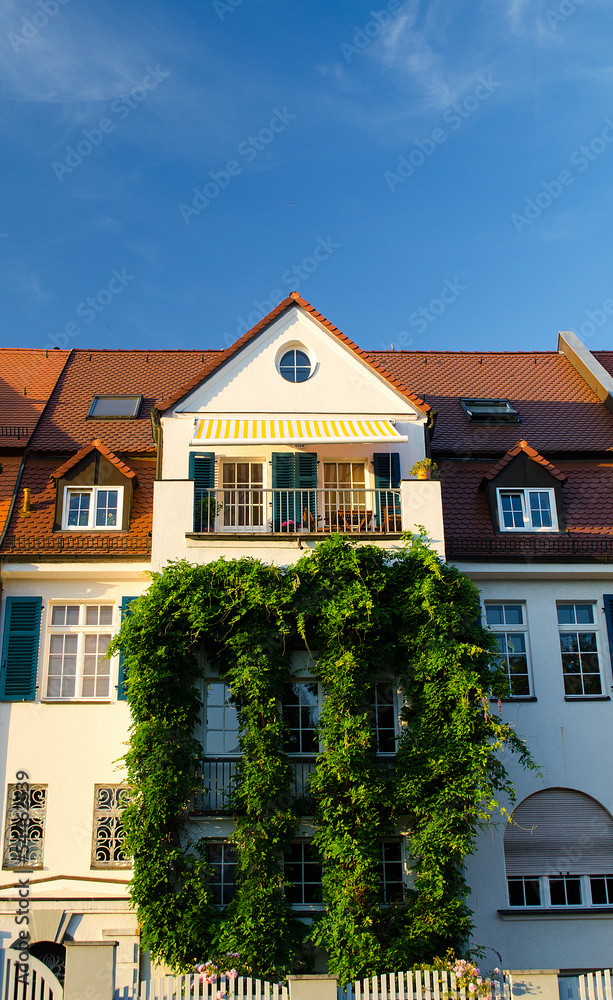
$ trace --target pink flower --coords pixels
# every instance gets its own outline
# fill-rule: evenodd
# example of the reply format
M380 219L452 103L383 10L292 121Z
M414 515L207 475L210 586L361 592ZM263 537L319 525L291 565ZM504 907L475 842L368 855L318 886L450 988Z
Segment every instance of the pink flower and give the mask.
M238 976L238 974L237 970L233 968L227 974L228 978L235 980Z
M217 991L216 998L216 1000L225 1000L226 994L222 991Z
M478 977L477 980L477 985L481 985L483 983L483 979L480 977Z
M474 983L470 983L468 987L469 992L473 993L476 992L477 988L477 987Z

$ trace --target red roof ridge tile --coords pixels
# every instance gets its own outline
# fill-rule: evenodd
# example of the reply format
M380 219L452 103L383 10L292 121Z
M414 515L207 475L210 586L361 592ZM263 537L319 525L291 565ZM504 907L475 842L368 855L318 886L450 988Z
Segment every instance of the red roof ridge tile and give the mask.
M122 472L128 478L135 478L136 474L128 465L123 462L111 451L102 442L99 438L95 438L89 445L85 446L76 453L61 466L51 474L51 478L56 479L60 478L80 461L94 450L97 450Z
M545 458L535 449L531 447L525 439L521 439L494 465L492 469L483 476L483 481L491 481L522 451L531 459L541 465L555 478L564 483L569 478Z
M296 291L293 291L272 310L249 330L206 366L203 372L173 395L160 403L159 409L164 412L203 382L282 313L293 304L299 305L331 333L364 361L394 388L405 396L419 409L424 413L430 412L430 405L411 391L398 379L389 372L367 352L360 348L320 313Z

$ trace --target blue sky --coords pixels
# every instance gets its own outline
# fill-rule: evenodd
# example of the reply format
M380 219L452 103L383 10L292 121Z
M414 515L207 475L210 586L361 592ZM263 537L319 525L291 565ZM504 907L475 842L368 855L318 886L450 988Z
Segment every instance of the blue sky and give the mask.
M592 350L613 345L613 8L608 0L394 0L376 5L318 0L296 5L275 0L129 0L0 0L0 85L3 180L0 197L1 346L223 348L294 288L363 348L555 350L558 329L573 329Z

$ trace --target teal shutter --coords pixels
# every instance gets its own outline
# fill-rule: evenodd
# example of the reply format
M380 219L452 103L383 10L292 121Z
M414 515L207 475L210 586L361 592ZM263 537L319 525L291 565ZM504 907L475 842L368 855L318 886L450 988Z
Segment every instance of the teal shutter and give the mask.
M32 701L35 697L38 661L42 601L41 597L7 597L6 602L1 673L0 678L0 701Z
M606 621L610 655L613 664L613 595L604 594L603 596L604 608Z
M315 453L306 452L295 454L295 479L296 487L302 491L298 498L299 503L297 512L301 520L303 528L315 527L317 519L317 457ZM308 523L312 517L312 524Z
M276 532L288 530L288 522L291 520L295 521L294 510L294 496L286 491L295 489L295 455L290 453L272 453L273 519L273 530Z
M374 453L373 458L373 463L375 478L375 489L384 490L388 488L397 489L400 483L400 458L399 453ZM401 514L400 507L393 493L376 493L376 511L379 527L395 530L399 527Z
M274 510L273 531L288 531L288 522L292 520L296 526L302 524L304 511L308 510L315 520L317 516L316 500L317 480L317 454L306 453L272 453L272 464L273 512ZM295 490L304 491L298 494L285 492Z
M217 507L214 495L203 491L214 491L215 481L215 453L189 453L189 478L194 480L194 531L198 532L211 530L214 526L215 516Z
M118 700L127 700L127 670L124 665L124 657L122 651L119 658L118 676L117 697ZM130 603L138 599L135 597L123 597L121 607L121 622L131 613Z

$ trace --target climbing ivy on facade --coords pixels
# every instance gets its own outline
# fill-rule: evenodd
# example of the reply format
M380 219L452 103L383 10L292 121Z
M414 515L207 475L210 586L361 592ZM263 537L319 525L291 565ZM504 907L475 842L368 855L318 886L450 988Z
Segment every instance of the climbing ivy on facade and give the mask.
M153 577L150 589L134 603L112 647L124 657L133 722L126 762L133 800L123 816L127 847L135 859L131 893L142 928L142 939L154 958L181 970L228 952L240 954L241 966L267 978L306 968L315 947L325 949L330 970L346 980L430 961L450 948L465 948L472 925L463 862L473 850L479 829L491 821L502 795L513 799L513 788L499 751L511 750L526 768L534 765L523 743L490 707L489 697L508 694L506 679L496 665L494 637L480 625L478 591L469 579L443 563L421 538L393 553L332 535L294 565L282 569L248 558L197 565L177 561ZM205 843L189 813L202 747L193 735L202 708L198 687L204 657L229 685L239 715L241 756L231 799L238 857L235 897L222 911L214 903ZM292 679L292 656L307 650L325 699L318 731L322 747L310 785L316 831L313 843L323 863L324 908L311 923L299 920L286 899L282 854L296 835L305 803L292 795L292 767L281 706L284 688ZM372 710L373 684L388 679L402 693L401 737L391 768L379 759ZM401 828L406 834L413 875L403 900L384 906L379 899L381 842Z

